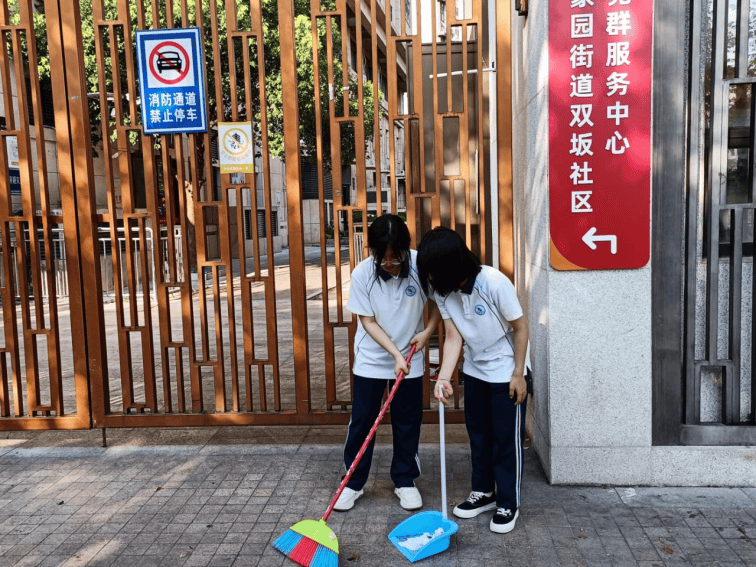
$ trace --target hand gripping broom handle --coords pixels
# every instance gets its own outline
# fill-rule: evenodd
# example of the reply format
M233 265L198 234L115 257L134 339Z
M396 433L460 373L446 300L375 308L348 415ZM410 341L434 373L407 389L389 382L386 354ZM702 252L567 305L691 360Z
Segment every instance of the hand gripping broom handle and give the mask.
M391 390L363 444L329 504L328 508L322 518L322 521L326 521L332 512L336 502L351 478L353 473L363 456L385 414L399 387L405 376L405 372L400 372ZM417 345L413 344L406 360L408 366L417 349Z

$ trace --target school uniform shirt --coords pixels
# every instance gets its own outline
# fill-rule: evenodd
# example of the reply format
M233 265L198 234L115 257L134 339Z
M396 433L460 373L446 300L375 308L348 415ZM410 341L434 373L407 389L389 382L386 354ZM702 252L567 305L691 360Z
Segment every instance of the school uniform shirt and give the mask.
M403 263L399 275L395 277L380 269L377 277L375 269L375 259L371 256L362 261L352 272L347 308L356 316L372 316L393 342L406 357L410 348L410 340L423 329L423 311L426 300L420 285L416 265L416 250L410 250ZM355 375L370 378L391 379L396 378L394 371L394 358L367 333L359 320L354 345L354 362L353 371ZM424 354L420 350L413 357L408 378L421 377L424 373Z
M499 271L489 266L482 266L481 272L467 282L464 288L454 291L445 297L434 293L432 298L437 304L443 319L453 321L464 341L464 360L463 369L464 373L490 383L509 383L514 369L514 357L512 329L508 322L520 318L523 314L513 285L507 277Z

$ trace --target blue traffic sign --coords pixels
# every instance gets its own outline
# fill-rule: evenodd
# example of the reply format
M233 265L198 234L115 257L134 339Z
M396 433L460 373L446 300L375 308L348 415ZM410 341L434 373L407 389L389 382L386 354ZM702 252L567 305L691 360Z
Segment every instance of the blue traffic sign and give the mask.
M175 29L142 30L136 31L138 68L139 72L143 131L148 134L207 132L206 101L204 71L204 60L202 53L199 28L179 28Z

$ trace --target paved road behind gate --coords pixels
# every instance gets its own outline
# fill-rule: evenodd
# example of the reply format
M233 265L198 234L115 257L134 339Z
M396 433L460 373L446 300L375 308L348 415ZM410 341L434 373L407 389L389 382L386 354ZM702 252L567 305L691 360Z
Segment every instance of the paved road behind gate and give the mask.
M0 432L0 566L262 566L291 564L269 543L299 519L320 518L340 478L343 428L207 428L172 430L108 430L109 447L101 447L101 432ZM462 521L448 551L419 563L428 566L538 565L551 566L756 566L756 488L550 487L533 450L527 450L521 516L513 533L497 536L488 530L489 515ZM390 430L382 426L366 494L349 513L334 513L328 521L341 542L340 566L410 565L385 537L392 528L411 515L399 508L388 473L391 456ZM447 448L450 504L469 492L469 461L463 428L449 427ZM438 452L433 426L425 426L421 448L422 476L418 482L427 509L440 509Z

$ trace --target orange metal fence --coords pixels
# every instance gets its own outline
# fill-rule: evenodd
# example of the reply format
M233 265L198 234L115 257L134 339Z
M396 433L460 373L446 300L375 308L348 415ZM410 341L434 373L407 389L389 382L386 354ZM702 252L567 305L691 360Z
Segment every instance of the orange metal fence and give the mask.
M3 314L0 341L0 429L21 429L246 424L346 424L351 396L351 346L357 322L345 308L351 270L366 255L364 236L371 216L387 211L405 215L415 243L428 228L441 223L455 228L488 263L498 242L501 267L511 275L511 121L507 99L497 121L490 121L491 93L509 89L509 2L497 1L497 25L491 25L486 2L398 0L176 0L45 0L36 12L32 0L3 0L0 4L0 79L3 115L0 134L0 298ZM134 34L139 29L197 27L203 36L209 130L204 134L144 135ZM255 174L219 174L217 123L252 121L255 152ZM491 200L490 181L499 179L498 202ZM462 420L459 393L450 420ZM491 209L500 212L498 229L492 230ZM498 126L498 144L492 144L491 124Z

